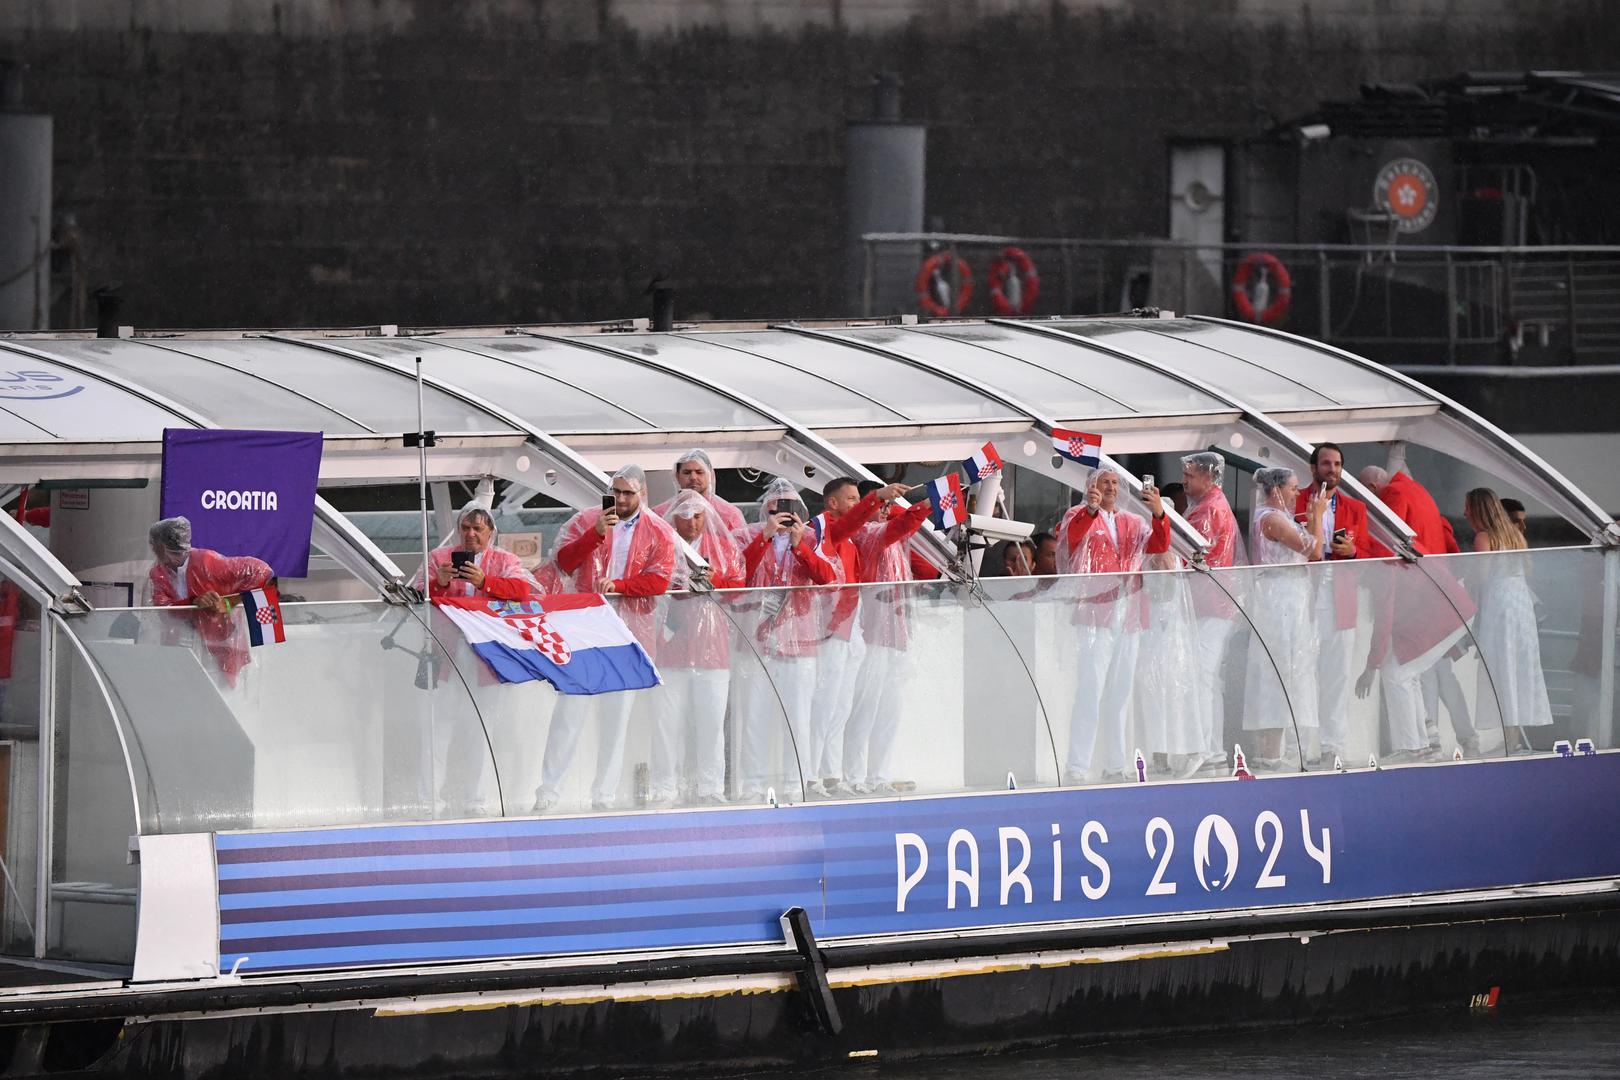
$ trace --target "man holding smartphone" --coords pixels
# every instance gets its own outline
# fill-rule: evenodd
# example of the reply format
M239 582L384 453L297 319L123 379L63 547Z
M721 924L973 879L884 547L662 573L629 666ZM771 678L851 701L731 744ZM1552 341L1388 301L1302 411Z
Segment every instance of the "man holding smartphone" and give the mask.
M761 522L751 528L743 554L747 587L774 591L763 594L753 637L769 679L745 678L742 683L740 749L737 785L741 801L757 801L770 786L779 788L799 776L798 752L803 751L805 770L813 770L810 718L814 704L819 646L826 635L819 593L801 586L834 584L838 572L817 549L804 504L792 482L779 476L768 485L761 500Z
M1335 574L1329 571L1317 575L1314 602L1318 644L1318 708L1322 760L1343 754L1346 743L1351 680L1350 671L1358 612L1357 576L1348 572ZM1325 559L1342 560L1380 557L1389 553L1370 538L1365 504L1340 490L1344 457L1339 445L1325 441L1314 448L1310 458L1313 484L1299 493L1295 506L1296 517L1304 514L1311 495L1320 490L1329 497L1322 516L1323 532L1331 540Z
M667 593L677 557L674 528L655 514L644 512L645 474L638 465L626 465L615 473L602 506L579 511L565 524L558 540L556 563L569 590L622 596L615 608L639 643L653 656L656 643L657 596ZM582 729L593 712L600 712L597 766L590 796L593 809L611 809L617 802L622 780L624 742L637 691L622 691L590 699L563 695L553 714L533 810L542 814L555 808L561 800L561 784L571 769Z

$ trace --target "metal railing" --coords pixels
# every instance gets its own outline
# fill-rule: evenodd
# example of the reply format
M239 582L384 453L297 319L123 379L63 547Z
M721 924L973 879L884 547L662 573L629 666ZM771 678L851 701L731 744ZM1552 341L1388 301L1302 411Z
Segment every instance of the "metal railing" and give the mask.
M1286 287L1286 303L1272 312L1268 323L1393 364L1587 364L1620 362L1620 246L1492 247L1260 243L1204 245L1157 239L1125 240L1014 237L943 233L864 235L863 315L884 316L934 310L962 316L1089 314L1153 307L1189 314L1245 318L1234 281L1247 261L1245 296L1257 315L1274 305ZM1019 248L1033 263L1040 282L1033 291L1004 253Z

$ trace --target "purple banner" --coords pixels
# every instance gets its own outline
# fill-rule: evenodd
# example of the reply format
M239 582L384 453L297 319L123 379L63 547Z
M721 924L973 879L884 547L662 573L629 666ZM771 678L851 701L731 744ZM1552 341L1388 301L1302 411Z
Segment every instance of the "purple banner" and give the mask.
M322 433L307 432L205 429L164 429L161 511L163 517L184 516L192 522L193 544L229 556L249 555L265 560L279 577L300 578L307 575L312 523L322 447Z

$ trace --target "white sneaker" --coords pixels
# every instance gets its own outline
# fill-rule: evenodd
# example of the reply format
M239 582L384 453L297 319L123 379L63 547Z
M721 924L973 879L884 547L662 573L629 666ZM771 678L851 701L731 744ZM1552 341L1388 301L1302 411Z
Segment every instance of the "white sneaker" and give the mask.
M536 789L535 796L535 801L531 809L530 813L534 815L542 815L551 813L559 806L560 798L557 793L541 787Z

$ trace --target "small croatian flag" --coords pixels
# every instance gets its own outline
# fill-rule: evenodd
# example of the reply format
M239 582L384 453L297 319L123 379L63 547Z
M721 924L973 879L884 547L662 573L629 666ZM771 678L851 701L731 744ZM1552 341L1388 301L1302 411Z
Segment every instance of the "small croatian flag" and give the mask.
M1000 472L1003 466L1003 462L992 442L987 442L984 446L963 462L962 466L969 479L969 483L973 484Z
M967 515L964 496L958 474L951 473L928 483L928 495L934 509L930 517L935 527L942 530L949 529L966 521Z
M1053 428L1053 447L1057 453L1080 464L1095 468L1101 465L1101 436L1069 429Z
M285 642L284 627L277 590L269 584L261 588L243 591L238 595L245 613L250 643L252 647Z

